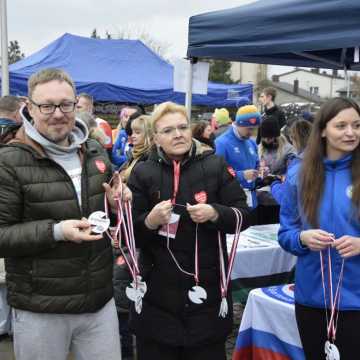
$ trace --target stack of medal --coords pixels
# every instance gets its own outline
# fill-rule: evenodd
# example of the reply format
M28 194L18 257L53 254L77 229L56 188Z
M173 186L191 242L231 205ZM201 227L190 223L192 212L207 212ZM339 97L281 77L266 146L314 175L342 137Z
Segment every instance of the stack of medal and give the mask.
M133 224L131 206L130 201L123 202L121 197L116 199L117 209L117 224L113 234L107 233L107 234L113 241L114 246L118 247L121 252L123 258L129 269L133 280L130 285L126 289L126 294L129 299L134 302L136 312L140 315L142 308L142 300L147 290L146 284L141 278L137 261L136 247L133 229ZM122 233L124 234L125 244L129 252L130 258L125 253L122 246ZM108 214L108 206L106 196L104 201L106 214ZM125 219L122 204L125 210L126 220ZM122 190L121 188L120 194L122 194Z
M340 272L336 288L335 297L333 293L332 276L333 276L332 271L331 252L330 245L327 249L328 265L328 282L329 286L330 308L330 320L329 318L327 309L326 290L325 284L324 257L322 251L320 251L320 258L321 272L323 292L325 309L326 314L327 332L327 336L328 340L326 341L324 350L326 355L326 360L340 360L340 353L338 349L334 343L336 338L336 334L339 311L339 307L341 287L343 277L344 263L343 259ZM331 240L335 240L332 235Z
M227 316L228 312L227 293L230 280L235 257L236 251L238 245L242 223L242 215L240 211L236 208L232 208L235 214L236 218L236 227L235 231L234 238L231 249L229 259L228 270L226 274L225 267L224 256L221 241L221 235L218 231L218 245L219 251L220 273L220 279L221 301L219 313L219 317L225 318Z

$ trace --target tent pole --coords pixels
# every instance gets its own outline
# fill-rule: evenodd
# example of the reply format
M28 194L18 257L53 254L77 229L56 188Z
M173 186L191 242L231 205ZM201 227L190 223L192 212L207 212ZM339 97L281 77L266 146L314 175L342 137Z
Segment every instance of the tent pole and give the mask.
M350 83L348 74L346 64L344 67L345 80L346 84L346 88L347 98L350 98Z
M185 105L189 121L191 121L191 117L192 99L192 88L193 68L193 64L192 59L189 59L187 75L187 83L186 92Z
M8 60L8 50L7 27L7 19L6 0L0 0L0 12L1 34L1 70L2 68L1 94L2 96L9 95L9 83Z

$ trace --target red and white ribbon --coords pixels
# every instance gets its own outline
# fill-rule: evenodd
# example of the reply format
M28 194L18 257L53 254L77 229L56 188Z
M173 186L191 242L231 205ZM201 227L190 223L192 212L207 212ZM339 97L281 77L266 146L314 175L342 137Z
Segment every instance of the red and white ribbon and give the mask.
M106 233L113 241L115 247L119 249L130 272L133 280L130 287L126 287L126 293L130 300L134 301L136 311L140 314L142 307L142 299L147 290L145 282L141 278L137 259L136 248L133 226L132 211L130 201L122 201L122 195L123 185L120 179L120 194L118 198L115 198L116 206L116 212L117 222L113 236L108 230ZM107 199L105 194L104 203L105 212L109 218L109 209ZM127 247L129 256L124 252L122 244L122 233L125 241L125 246ZM111 184L112 179L110 181Z
M327 332L327 336L329 341L334 342L336 338L337 324L338 323L339 309L341 290L342 283L344 270L344 258L342 261L341 268L335 291L335 296L333 289L333 276L331 256L331 251L330 247L327 248L328 270L328 289L330 301L330 317L328 314L327 296L326 292L325 279L325 263L324 256L322 251L320 251L320 262L322 283L324 302L325 310L326 314Z
M221 234L222 233L218 232L218 245L219 251L220 273L220 282L221 298L222 298L219 312L219 316L226 318L228 311L227 297L228 287L230 282L232 270L235 258L237 248L240 237L240 233L242 225L243 220L241 211L236 208L231 208L234 212L236 219L236 224L234 238L229 257L228 270L226 274L224 256L221 239Z

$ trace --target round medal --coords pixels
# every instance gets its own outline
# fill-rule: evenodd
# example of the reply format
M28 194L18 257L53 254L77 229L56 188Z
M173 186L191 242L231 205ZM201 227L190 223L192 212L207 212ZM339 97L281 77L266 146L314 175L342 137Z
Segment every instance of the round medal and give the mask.
M100 234L104 232L109 228L110 224L110 220L107 216L105 212L101 211L95 211L97 212L93 212L89 217L88 220L92 228L92 232L98 234Z
M207 299L207 294L205 290L205 289L200 286L193 286L188 292L188 296L191 301L196 304L200 304Z
M325 348L326 360L340 360L340 354L338 349L335 344L331 343L329 342L331 341L326 341L325 346Z

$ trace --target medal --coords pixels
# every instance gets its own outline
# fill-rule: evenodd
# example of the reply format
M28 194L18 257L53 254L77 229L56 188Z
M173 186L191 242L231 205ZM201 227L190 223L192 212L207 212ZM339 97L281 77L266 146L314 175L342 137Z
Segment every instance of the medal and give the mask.
M117 224L115 230L111 233L107 232L107 234L113 241L116 247L120 249L122 255L121 257L128 267L133 280L126 288L125 292L130 301L134 302L135 310L139 315L142 310L142 300L146 293L147 289L147 285L140 275L137 258L135 241L133 227L131 205L129 201L122 203L121 197L116 199L117 209ZM128 256L124 251L122 245L122 234L124 235L125 243L128 250ZM108 206L105 194L105 209L107 215L108 213ZM120 192L122 195L122 188ZM126 215L124 217L124 210ZM123 212L122 204L124 208Z
M136 278L136 282L134 281L131 282L130 286L126 287L125 291L127 296L130 300L134 302L135 307L135 311L139 314L141 313L142 307L142 299L146 293L147 289L146 283L142 280L141 276L138 275Z
M197 286L193 286L188 292L188 296L191 301L196 304L200 304L207 299L207 294L204 288L200 286L196 285Z
M107 230L109 228L110 224L110 219L108 218L106 213L102 211L95 211L89 216L88 220L91 226L92 232L97 234L101 234Z
M326 341L325 346L325 348L326 360L340 360L340 354L338 349L335 344L330 343L330 341Z

